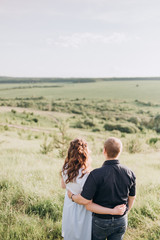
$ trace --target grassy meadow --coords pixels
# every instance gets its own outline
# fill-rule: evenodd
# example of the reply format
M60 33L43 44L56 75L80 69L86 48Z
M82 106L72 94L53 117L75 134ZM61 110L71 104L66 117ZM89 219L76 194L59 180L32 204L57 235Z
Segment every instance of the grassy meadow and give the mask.
M92 164L93 168L100 167L104 160L102 153L103 143L107 137L112 136L119 137L123 143L123 152L120 158L121 163L131 168L137 176L137 196L135 204L129 215L128 229L125 235L125 240L160 240L160 134L160 80L155 79L107 81L103 79L92 79L84 81L71 79L66 81L65 79L53 81L49 80L27 80L23 81L17 80L11 81L7 79L0 78L0 167L1 171L0 178L0 240L43 240L48 239L61 240L61 223L64 195L64 190L61 189L59 173L62 167L67 149L70 140L76 137L82 137L86 139L91 150Z
M69 83L62 82L58 83L36 83L32 84L32 83L5 84L1 84L0 95L1 98L4 98L8 96L11 98L17 98L37 97L41 96L50 99L66 98L69 99L79 98L96 99L112 99L131 100L135 100L135 99L148 101L152 101L156 102L160 100L159 92L160 86L160 80L144 81L146 80L124 81L102 81L98 80L95 82L90 82L82 83L84 82L73 83L69 82Z

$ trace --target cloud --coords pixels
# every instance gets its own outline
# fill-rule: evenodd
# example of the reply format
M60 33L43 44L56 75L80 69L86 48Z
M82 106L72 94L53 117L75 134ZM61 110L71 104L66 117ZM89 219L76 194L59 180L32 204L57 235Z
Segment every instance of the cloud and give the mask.
M121 33L115 32L109 35L100 34L96 34L87 32L83 33L75 33L68 35L60 35L57 39L51 38L47 38L46 40L46 44L50 46L54 46L69 47L79 48L78 47L90 44L113 44L111 43L119 44L130 41L131 40L134 38L134 40L138 40L138 37L134 36L135 37L132 37L124 33Z

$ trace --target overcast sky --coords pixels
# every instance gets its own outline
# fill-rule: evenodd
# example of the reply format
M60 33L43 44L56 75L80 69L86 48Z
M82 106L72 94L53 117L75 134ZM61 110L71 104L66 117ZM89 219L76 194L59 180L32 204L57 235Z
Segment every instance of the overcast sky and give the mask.
M140 76L160 76L160 0L0 0L0 76L19 76L48 77L107 77Z

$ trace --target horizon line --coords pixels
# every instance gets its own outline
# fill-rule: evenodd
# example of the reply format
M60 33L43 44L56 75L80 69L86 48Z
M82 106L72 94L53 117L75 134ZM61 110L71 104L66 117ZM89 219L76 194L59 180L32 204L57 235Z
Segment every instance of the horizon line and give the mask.
M146 79L153 78L160 78L160 76L126 76L128 77L124 76L126 77L122 76L116 77L117 76L107 77L80 77L76 76L68 77L59 77L61 76L54 77L40 76L42 77L38 76L40 77L36 76L38 77L30 76L18 76L20 77L14 76L0 76L0 78L31 78L38 79L42 78L53 79L128 79L143 78L141 79L148 78Z

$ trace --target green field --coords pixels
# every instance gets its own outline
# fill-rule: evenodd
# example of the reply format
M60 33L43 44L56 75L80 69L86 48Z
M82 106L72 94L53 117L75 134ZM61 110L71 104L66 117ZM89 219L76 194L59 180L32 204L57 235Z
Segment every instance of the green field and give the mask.
M6 80L3 84L0 77L0 147L1 151L0 160L1 173L0 178L0 240L43 240L48 239L61 240L61 221L64 195L64 191L60 187L60 178L59 173L62 167L69 141L76 137L84 137L87 141L91 150L92 164L93 168L100 167L104 160L102 153L103 143L107 137L112 136L120 138L123 143L123 152L120 161L132 169L137 177L137 196L135 204L129 215L129 225L124 240L160 240L160 206L159 202L160 198L160 97L160 80L128 80L111 81L97 80L90 82L79 83L73 81L53 82L49 80L36 82L11 83Z
M94 98L99 99L109 99L132 100L140 100L156 102L160 102L160 96L159 92L160 88L160 80L144 80L126 81L99 81L88 83L89 82L83 83L64 83L66 82L60 83L48 83L22 84L24 83L18 84L0 84L0 95L2 99L8 96L11 98L20 97L37 97L42 96L50 99L65 98L71 99L78 98L85 98L90 99Z

